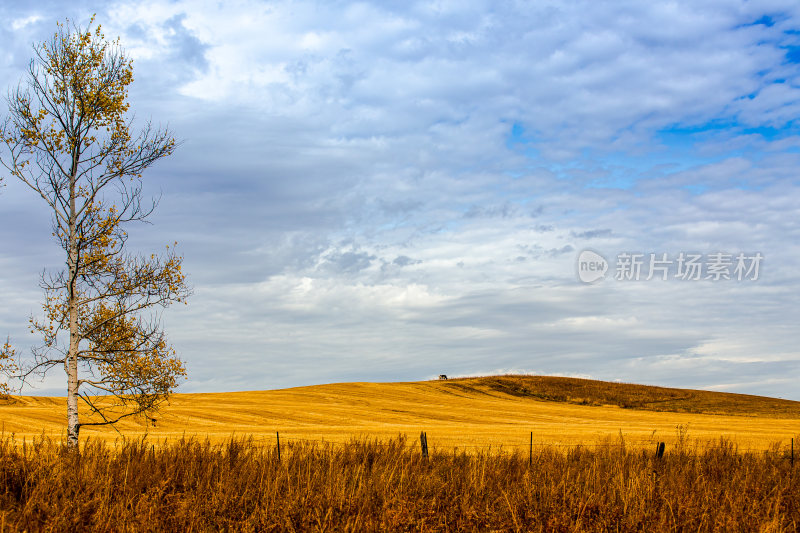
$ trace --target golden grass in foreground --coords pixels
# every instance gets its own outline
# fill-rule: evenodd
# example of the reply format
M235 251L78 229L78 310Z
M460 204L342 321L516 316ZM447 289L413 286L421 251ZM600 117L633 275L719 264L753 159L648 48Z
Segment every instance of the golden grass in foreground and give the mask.
M79 455L47 440L23 447L0 440L0 531L352 531L356 532L387 531L797 531L800 526L800 480L783 452L737 453L733 445L724 441L704 450L672 449L660 461L651 453L618 446L590 449L543 448L535 451L531 465L524 454L495 454L433 453L427 460L400 439L382 443L363 441L334 445L292 444L284 447L279 461L274 447L262 448L239 438L220 445L179 439L159 448L142 441L127 441L112 449L98 441L84 446Z
M535 444L592 444L621 432L629 443L642 442L651 450L653 442L664 441L671 447L677 437L676 427L688 428L690 438L714 441L724 436L736 442L741 449L766 449L776 441L788 447L790 437L800 437L800 402L742 395L652 387L565 378L529 376L500 376L439 381L399 383L345 383L266 391L206 394L175 394L159 415L155 428L134 420L118 425L124 435L135 438L146 433L155 441L187 435L222 443L232 435L248 435L272 445L279 430L282 440L305 439L345 442L355 436L388 439L403 434L416 441L421 430L427 431L430 448L478 450L487 446L526 450L533 430ZM0 404L0 419L4 433L29 439L43 433L58 439L64 432L66 408L64 398L18 397ZM111 429L86 427L81 430L82 437L112 441L120 436Z

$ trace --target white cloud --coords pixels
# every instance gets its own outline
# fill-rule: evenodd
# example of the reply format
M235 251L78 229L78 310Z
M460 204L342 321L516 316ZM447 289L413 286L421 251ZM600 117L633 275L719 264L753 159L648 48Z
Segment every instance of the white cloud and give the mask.
M26 17L12 20L11 27L14 31L18 31L26 27L41 21L43 17L39 15L33 15Z
M328 381L414 379L441 373L468 375L510 369L687 386L747 383L742 390L763 391L771 379L786 397L793 389L776 377L798 369L796 292L800 237L796 113L797 66L785 61L792 34L800 25L797 7L789 2L568 3L492 4L477 2L371 4L151 1L98 9L107 35L118 35L135 60L136 82L131 93L137 116L168 122L185 143L175 156L145 176L150 192L164 192L153 226L132 231L132 244L150 249L178 238L197 290L188 307L169 311L164 319L192 374L186 390L250 389ZM577 283L575 254L588 245L609 257L620 252L761 252L765 257L762 279L753 283L604 282L591 288ZM4 252L0 289L19 306L35 309L37 291L17 292L17 286L50 261L46 228L30 225L8 230L22 211L0 209L5 250L31 250L27 256ZM53 31L23 5L8 20L32 20L19 34L3 30L11 55L0 73L2 85L15 84L28 58L30 35L46 38ZM26 193L10 182L0 195L0 205L22 201ZM22 339L25 325L6 310L0 325ZM764 15L772 16L774 25L753 24Z

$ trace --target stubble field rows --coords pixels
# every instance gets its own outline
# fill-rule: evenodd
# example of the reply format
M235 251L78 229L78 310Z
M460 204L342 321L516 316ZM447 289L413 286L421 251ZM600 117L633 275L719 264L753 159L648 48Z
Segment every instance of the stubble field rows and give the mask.
M522 448L529 446L531 431L535 445L595 445L624 439L628 445L648 446L660 440L673 445L682 435L698 443L714 443L724 436L744 450L766 450L773 444L788 445L790 438L800 436L800 402L740 395L648 387L563 378L547 378L528 376L506 376L439 381L394 383L343 383L264 391L173 395L168 405L157 414L155 424L133 419L119 424L120 434L107 427L84 427L80 437L112 441L121 437L138 438L146 434L152 443L187 436L221 442L233 436L251 436L265 445L275 445L277 431L284 442L295 440L342 442L365 437L385 440L405 434L411 443L425 430L430 448L480 449L485 447ZM63 434L66 408L64 398L17 397L0 405L3 433L29 439L43 434L57 438Z

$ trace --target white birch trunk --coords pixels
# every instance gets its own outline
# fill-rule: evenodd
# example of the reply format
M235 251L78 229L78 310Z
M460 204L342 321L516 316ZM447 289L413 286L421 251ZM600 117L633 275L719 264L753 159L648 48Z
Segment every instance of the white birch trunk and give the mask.
M76 205L75 190L76 186L75 179L77 168L75 159L73 159L72 175L70 181L70 200L68 270L67 302L69 317L69 348L65 365L68 381L67 395L68 435L68 446L77 449L79 432L78 401L79 384L78 379L78 352L80 341L78 327L78 295L77 291L78 267L78 245Z

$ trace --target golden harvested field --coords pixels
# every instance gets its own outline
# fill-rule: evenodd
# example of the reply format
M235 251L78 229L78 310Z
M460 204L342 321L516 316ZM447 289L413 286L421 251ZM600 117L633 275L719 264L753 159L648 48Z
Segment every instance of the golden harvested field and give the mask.
M682 427L691 441L710 442L725 437L734 441L742 451L766 449L777 442L787 446L790 438L800 438L800 402L752 396L613 383L567 378L528 376L499 376L404 383L343 383L264 391L224 393L175 394L158 415L155 428L137 420L118 424L120 432L127 437L139 437L147 433L149 441L156 442L185 435L220 442L235 436L251 436L273 446L277 430L283 442L302 439L343 442L362 437L375 437L384 440L404 434L414 443L421 431L426 431L430 449L479 449L490 446L509 450L528 447L531 430L535 444L595 444L618 440L621 432L627 444L649 446L658 441L674 444ZM65 398L17 397L0 403L3 434L28 439L41 434L58 437L63 433L66 414ZM111 428L86 427L81 429L81 437L114 441L120 436Z

